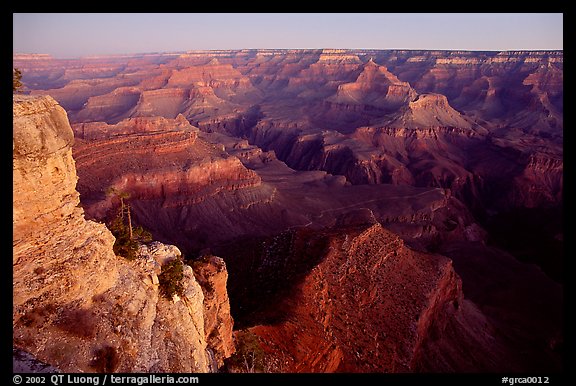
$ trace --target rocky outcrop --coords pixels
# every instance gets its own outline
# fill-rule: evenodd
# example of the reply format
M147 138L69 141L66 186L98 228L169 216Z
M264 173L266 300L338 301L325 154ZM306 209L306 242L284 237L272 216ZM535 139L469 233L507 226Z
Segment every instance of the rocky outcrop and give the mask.
M414 100L410 101L407 106L398 113L387 125L393 127L412 129L419 128L442 127L453 127L465 130L478 125L473 124L450 106L445 96L437 94L422 94L417 96Z
M558 111L562 109L562 91L558 86L562 78L563 59L561 51L553 52L508 51L480 53L476 55L469 52L452 53L448 52L437 55L431 51L424 56L430 60L405 66L394 67L394 70L403 72L398 77L409 82L420 93L437 93L445 95L453 106L457 109L482 120L488 121L497 126L524 127L527 131L538 131L555 132L562 119ZM532 91L525 85L533 85ZM527 109L527 105L535 106Z
M494 342L492 327L473 304L463 298L461 281L453 269L450 260L442 256L420 253L406 247L400 238L366 216L349 217L340 221L339 228L317 234L298 231L278 236L265 242L262 249L254 248L252 253L261 251L259 264L249 257L246 263L254 267L251 272L245 271L243 281L252 276L265 277L267 272L278 278L259 282L261 294L257 310L249 315L259 315L262 322L248 329L259 338L259 346L266 354L266 362L276 364L275 371L292 372L410 372L426 365L432 372L436 363L450 363L450 368L441 371L461 371L490 368L493 372L499 365L489 354L502 342ZM441 357L429 361L426 354L441 342L429 335L437 332L431 327L439 325L446 330L456 330L455 335L439 338L452 349L434 354ZM366 222L374 224L351 225ZM228 265L234 265L234 257ZM275 280L282 283L275 286Z
M95 96L89 98L83 107L81 111L74 115L74 120L78 122L88 122L98 120L103 120L107 122L113 122L118 120L129 112L135 106L140 97L141 91L135 87L118 87L109 93Z
M76 174L71 148L74 138L67 121L66 113L51 97L35 98L20 96L14 102L13 156L14 160L13 171L14 194L13 199L13 241L17 243L33 235L33 227L40 226L48 228L54 223L77 212L78 194L75 190Z
M173 88L167 89L163 88L161 89L147 90L141 93L135 109L134 116L161 116L172 119L184 110L184 106L190 100L190 91L182 88Z
M13 150L13 346L28 352L38 360L66 372L207 372L216 370L209 355L210 348L204 329L204 294L190 266L184 265L181 298L166 299L160 295L158 275L162 264L182 257L177 247L153 244L145 249L135 261L129 261L114 255L112 247L115 240L104 224L85 220L75 187L77 178L71 147L73 136L64 110L50 97L14 96ZM226 290L221 284L214 291Z
M168 81L168 87L189 87L194 85L201 86L208 86L212 87L216 90L231 88L245 89L252 92L252 85L249 79L243 75L229 64L222 64L215 58L204 65L187 67L183 69L174 71Z
M105 193L112 188L129 194L135 222L150 230L158 239L177 244L188 254L190 244L198 237L203 239L198 221L200 217L223 226L214 213L208 216L211 209L229 213L228 207L250 207L260 202L270 201L273 190L262 185L261 178L253 171L245 167L237 157L227 154L221 145L216 146L198 138L198 129L191 126L181 115L175 121L163 118L131 118L113 126L102 123L81 124L75 127L80 135L98 139L78 142L74 149L79 177L78 189L82 196L83 205L89 217L102 220L110 217L119 204L118 199ZM201 212L193 216L191 211L196 208ZM224 223L235 226L227 219Z
M506 207L519 207L534 208L560 204L562 202L563 184L563 160L556 155L550 154L535 153L528 156L528 161L522 173L514 178Z
M139 80L135 78L129 79L118 78L102 79L98 78L94 79L89 78L87 79L75 79L67 82L65 86L58 89L52 89L48 91L40 90L33 90L32 95L48 95L52 96L68 111L77 111L87 104L90 97L94 97L100 95L109 93L118 88L132 86L138 83Z
M372 59L364 65L362 72L354 83L346 83L339 86L336 95L328 101L341 105L346 104L355 105L360 104L368 106L380 108L386 111L393 111L402 105L411 101L415 98L416 93L407 82L402 82L384 66L379 66Z
M411 128L389 127L360 127L350 134L343 134L330 131L303 133L298 129L271 122L263 121L251 129L250 141L267 150L273 150L277 156L291 167L298 170L323 170L335 175L344 175L351 184L378 184L387 183L450 188L459 196L467 180L473 178L471 171L466 169L468 155L467 150L484 145L485 137L480 130L468 128L434 126Z
M94 122L73 124L72 127L76 138L88 140L104 139L120 135L135 134L142 134L150 132L165 132L177 130L191 131L195 131L186 119L182 115L178 115L175 119L168 119L161 116L149 117L138 117L125 119L115 124L108 124L104 122ZM191 143L195 141L196 136L192 136Z
M206 341L212 351L215 361L219 367L224 366L224 360L232 355L235 351L235 347L232 333L233 327L233 321L230 315L230 306L226 288L228 277L225 261L220 258L215 256L208 255L193 263L194 273L204 292L204 325Z
M316 55L303 55L298 62L286 65L276 73L274 79L278 85L281 80L287 81L284 91L298 94L298 96L304 99L314 99L317 95L318 90L323 90L322 94L328 95L336 92L338 85L345 81L353 82L362 70L362 62L357 55L340 50L334 50L324 49L315 62L307 64L307 60L316 59Z

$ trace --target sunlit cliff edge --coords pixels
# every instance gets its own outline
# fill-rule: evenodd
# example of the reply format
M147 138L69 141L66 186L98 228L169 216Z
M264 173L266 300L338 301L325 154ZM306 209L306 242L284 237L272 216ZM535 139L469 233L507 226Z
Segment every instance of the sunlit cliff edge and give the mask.
M176 246L153 242L141 248L139 257L131 262L113 253L114 237L104 224L86 220L76 189L77 176L72 152L73 134L65 110L49 96L34 97L15 95L13 102L13 345L15 349L14 366L22 371L19 361L27 352L39 361L65 372L215 372L234 351L232 336L233 321L230 315L226 287L227 274L224 262L216 256L197 264L196 271L184 263L183 296L167 299L160 294L158 280L162 264L181 256Z

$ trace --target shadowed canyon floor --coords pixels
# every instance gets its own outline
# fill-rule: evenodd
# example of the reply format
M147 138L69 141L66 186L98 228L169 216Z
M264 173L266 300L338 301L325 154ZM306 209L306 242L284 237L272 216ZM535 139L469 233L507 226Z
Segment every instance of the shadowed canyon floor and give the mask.
M72 150L78 177L77 189L87 219L110 222L121 202L109 191L128 192L133 221L151 231L156 240L178 246L189 261L214 253L226 260L231 313L235 321L237 346L248 335L262 356L259 371L316 372L492 372L561 371L563 354L562 217L563 181L563 53L559 51L496 52L371 50L237 50L156 54L59 60L44 56L14 55L14 65L23 72L24 93L52 96L66 111L75 137ZM231 358L228 362L229 371L236 371Z

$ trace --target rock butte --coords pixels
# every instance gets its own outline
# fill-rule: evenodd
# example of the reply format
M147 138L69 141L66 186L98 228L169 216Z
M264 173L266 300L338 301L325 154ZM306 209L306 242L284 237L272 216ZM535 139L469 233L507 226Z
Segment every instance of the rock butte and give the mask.
M14 66L22 70L26 93L52 96L64 109L51 98L14 97L14 195L15 347L31 352L43 363L72 371L94 371L85 360L109 340L120 360L116 371L209 371L219 367L238 372L233 363L232 314L236 325L236 347L241 350L244 337L253 336L266 360L265 371L314 372L494 372L559 371L562 367L562 285L550 278L561 280L563 161L563 53L559 51L490 52L326 49L322 50L225 50L57 60L43 55L13 55ZM104 193L110 187L129 192L134 221L151 230L156 241L176 245L186 257L199 257L188 272L188 313L136 279L143 268L112 256L112 237L99 221L109 220L118 204ZM115 303L127 308L130 302L121 295L120 301L88 301L87 293L112 295L131 292L146 310L157 310L146 319L153 332L140 334L134 321L122 324L129 332L122 341L103 314ZM59 321L81 316L82 311L94 316L94 336L79 336L61 328ZM81 355L67 367L54 346L79 343ZM98 280L81 282L66 273L93 274ZM59 274L68 285L56 288L48 283ZM27 296L42 288L51 300ZM196 347L185 364L183 347ZM77 208L76 171L82 208Z

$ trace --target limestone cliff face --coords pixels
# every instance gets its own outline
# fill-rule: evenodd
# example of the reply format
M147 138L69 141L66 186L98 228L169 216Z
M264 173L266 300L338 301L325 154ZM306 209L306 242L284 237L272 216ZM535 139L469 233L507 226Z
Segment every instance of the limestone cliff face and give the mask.
M79 207L79 195L75 189L77 177L71 148L73 136L65 111L50 97L14 96L13 116L13 344L15 348L31 353L40 361L66 372L208 372L217 369L210 352L216 352L223 358L234 348L210 348L205 329L205 295L190 266L184 265L183 296L169 300L160 295L158 279L162 264L181 255L177 247L154 243L142 249L139 258L131 262L114 255L112 247L115 240L104 224L85 220L83 209ZM231 326L231 317L222 306L219 319ZM219 285L213 291L225 291L225 286ZM227 298L225 293L210 296Z
M106 258L115 257L110 249L115 240L103 224L84 221L82 209L78 207L79 197L75 189L76 181L76 172L71 150L73 138L64 110L50 97L31 98L21 96L14 99L13 154L13 222L14 306L23 305L43 294L67 297L70 302L83 298L86 292L100 293L108 289L119 274L115 261L108 265ZM75 270L90 272L107 271L106 276L96 280L80 280ZM89 259L91 253L100 258ZM83 243L90 239L91 243Z
M48 226L57 221L72 214L79 194L75 191L76 175L71 153L71 146L73 142L73 135L67 126L66 112L51 98L29 98L19 97L18 102L14 104L13 154L14 158L13 168L14 196L14 241L16 242L32 233L32 224Z

